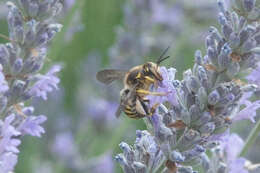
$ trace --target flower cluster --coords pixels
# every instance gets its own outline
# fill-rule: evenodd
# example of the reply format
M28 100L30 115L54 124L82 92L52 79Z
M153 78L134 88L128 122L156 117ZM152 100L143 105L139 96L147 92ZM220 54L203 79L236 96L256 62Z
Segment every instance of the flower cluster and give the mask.
M165 166L161 165L165 172L179 173L184 172L190 173L194 172L192 166L207 162L205 151L216 146L216 142L230 127L232 122L244 119L248 119L252 120L256 114L256 110L260 107L259 100L252 102L249 100L252 92L256 90L257 86L253 84L248 84L239 80L241 76L254 68L259 61L259 47L260 25L256 22L260 20L260 9L255 0L238 0L230 4L231 7L235 6L234 11L228 11L224 2L219 1L218 6L220 10L219 17L219 22L221 26L220 32L216 27L210 27L209 34L206 39L206 55L203 57L201 51L196 51L195 56L195 63L193 68L183 72L183 81L174 80L175 70L166 70L161 67L161 72L164 80L158 90L166 89L171 91L171 96L164 99L159 99L155 97L150 98L151 102L164 102L153 116L145 119L149 131L149 134L160 150L158 153L162 152L164 156L161 160ZM126 143L121 143L120 146L124 154L119 154L116 158L122 166L125 172L145 172L149 168L149 164L143 160L129 156L140 155L138 149L132 149ZM140 171L135 169L135 162L141 162L145 168ZM154 162L159 163L156 158L150 157ZM209 171L209 167L204 164L206 169L205 172ZM142 155L147 153L147 151L141 151ZM149 142L148 146L153 144L153 142ZM230 161L231 166L234 163Z
M58 88L59 79L56 77L56 73L60 71L61 67L57 65L52 67L46 74L40 74L39 72L44 65L47 54L47 48L49 43L53 38L57 32L59 32L62 26L54 22L53 19L61 10L62 6L58 0L47 1L18 0L14 2L7 2L8 12L7 18L9 34L9 37L6 37L10 42L0 45L0 119L0 172L9 172L13 170L17 161L18 147L21 142L21 137L28 134L28 135L40 137L45 131L40 125L48 119L43 115L37 116L33 115L34 109L32 106L25 106L25 102L34 97L40 97L46 100L47 98L47 93Z
M116 161L119 162L123 169L125 173L140 172L153 172L155 173L160 167L165 158L162 152L159 147L156 143L154 137L147 131L139 131L139 129L136 133L136 140L133 148L126 143L122 141L119 145L120 147L123 151L124 152L116 156Z
M260 165L258 164L253 164L249 161L242 157L238 157L241 150L244 145L244 141L236 134L230 134L228 133L227 135L223 136L219 146L211 150L212 154L212 156L210 160L205 155L204 164L204 169L210 173L221 172L237 173L239 172L244 173L248 173L253 170L258 169Z

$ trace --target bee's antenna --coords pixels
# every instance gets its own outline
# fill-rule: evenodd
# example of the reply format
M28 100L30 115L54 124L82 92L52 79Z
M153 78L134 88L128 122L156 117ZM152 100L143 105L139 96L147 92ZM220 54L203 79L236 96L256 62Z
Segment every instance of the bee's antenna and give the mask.
M159 65L161 62L169 58L171 56L168 56L164 57L164 56L167 52L169 50L170 46L168 46L163 52L158 59L156 63Z

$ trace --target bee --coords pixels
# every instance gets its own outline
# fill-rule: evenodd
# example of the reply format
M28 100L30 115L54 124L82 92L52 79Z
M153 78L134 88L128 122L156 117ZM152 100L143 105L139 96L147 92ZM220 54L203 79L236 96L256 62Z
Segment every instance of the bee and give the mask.
M155 112L156 107L154 105L150 110L147 104L146 100L139 96L138 95L136 91L136 87L132 88L125 88L120 91L120 103L116 113L116 117L119 117L122 111L125 112L125 113L129 118L138 119L142 118L146 116L151 115Z
M128 117L136 119L142 118L146 116L151 116L155 112L156 108L159 104L156 104L149 108L149 99L146 98L147 95L163 96L167 93L154 92L150 91L152 85L158 88L158 83L162 81L163 79L160 72L159 64L166 59L170 57L168 56L164 57L169 48L169 47L161 54L156 63L152 62L147 62L144 64L133 67L129 70L106 69L98 72L96 76L97 80L107 85L111 83L116 80L123 80L124 88L120 92L120 104L116 113L116 115L118 118L123 110Z

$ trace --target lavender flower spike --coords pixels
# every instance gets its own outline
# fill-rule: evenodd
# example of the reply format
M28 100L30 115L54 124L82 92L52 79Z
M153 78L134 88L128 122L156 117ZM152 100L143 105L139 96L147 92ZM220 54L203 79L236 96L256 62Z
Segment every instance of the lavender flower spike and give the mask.
M45 75L40 74L40 71L44 64L47 54L48 45L55 35L61 29L61 25L54 22L53 18L60 12L62 6L59 1L47 1L37 0L33 1L27 0L18 0L13 2L7 1L8 13L7 17L9 36L10 43L0 44L0 173L12 172L18 160L18 155L19 151L17 147L20 145L23 135L30 134L28 135L40 137L45 131L41 124L46 121L46 117L42 115L38 116L32 116L33 108L24 106L27 100L31 99L33 97L41 97L46 100L48 95L46 93L58 88L59 79L55 74L61 70L60 66L55 66Z
M148 137L140 138L145 140L141 140L137 139L136 145L141 141L145 141L146 146L156 146L156 153L161 153L160 162L156 162L156 167L164 167L163 172L169 172L174 173L186 172L193 173L193 167L202 163L206 173L211 173L209 165L209 160L205 154L205 151L215 147L220 139L230 128L231 124L235 121L245 119L249 119L253 121L257 110L260 108L259 99L251 103L249 95L255 91L255 85L242 83L239 79L244 79L240 76L257 67L256 66L259 62L259 54L255 50L260 47L259 37L260 33L260 26L258 22L260 17L260 8L254 0L238 0L230 2L233 11L227 11L226 4L222 1L218 1L220 31L212 26L206 39L206 55L203 57L201 51L196 51L195 56L195 63L192 69L185 70L182 81L175 80L171 77L174 71L161 68L164 81L159 85L159 89L166 88L168 93L174 93L163 98L155 97L149 97L151 103L159 103L161 104L155 114L151 117L144 118L149 132L145 131L150 140L147 140ZM144 152L140 152L138 145L131 147L125 143L121 143L120 148L124 151L116 157L125 172L144 172L150 169L150 165L144 159ZM235 160L230 155L229 166L230 171L236 165L246 161L240 158ZM224 163L218 165L218 169L214 173L224 172L228 169ZM157 157L148 157L154 161ZM245 104L246 108L242 109Z

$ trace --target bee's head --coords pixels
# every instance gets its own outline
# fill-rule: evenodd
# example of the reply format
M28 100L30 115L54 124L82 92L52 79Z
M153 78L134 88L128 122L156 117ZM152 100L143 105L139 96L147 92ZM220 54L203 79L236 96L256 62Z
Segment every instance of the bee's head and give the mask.
M143 67L143 71L144 75L150 76L156 79L157 80L161 81L163 80L161 75L159 71L160 70L158 64L152 62L148 62L144 64Z
M143 73L148 76L150 76L154 78L159 81L162 81L163 79L160 73L160 69L159 67L160 63L169 58L171 56L164 56L168 50L169 48L168 46L160 56L156 62L157 63L149 62L145 63L143 66Z

